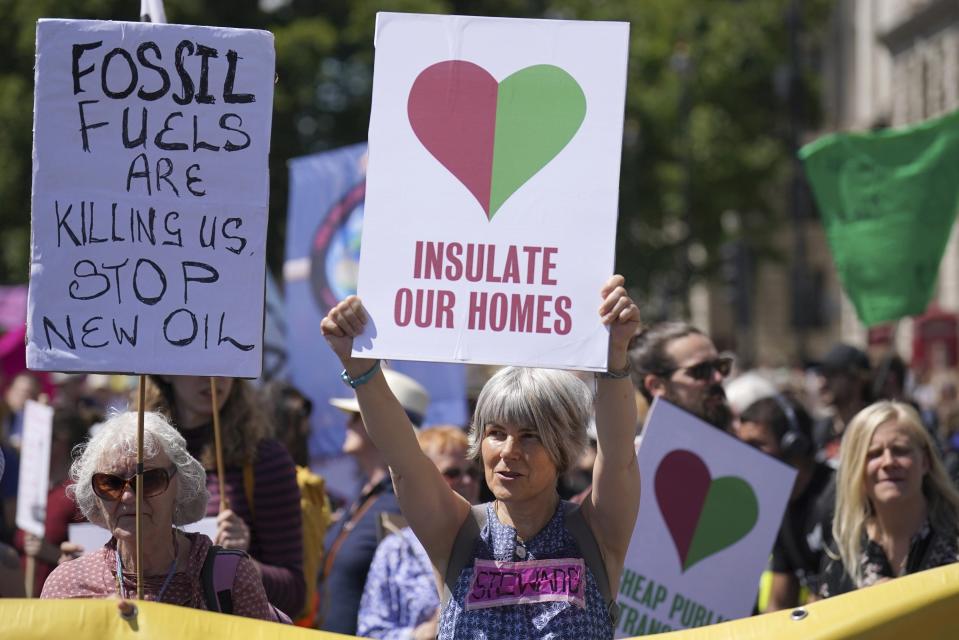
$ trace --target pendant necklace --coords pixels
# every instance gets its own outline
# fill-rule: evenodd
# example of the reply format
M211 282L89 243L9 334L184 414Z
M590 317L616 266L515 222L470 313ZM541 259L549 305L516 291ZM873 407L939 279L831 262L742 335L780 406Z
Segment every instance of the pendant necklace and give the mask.
M515 543L514 552L515 556L521 560L525 560L527 556L528 552L525 545L525 541L518 533L514 527L513 527L515 534ZM495 513L498 520L502 521L498 514L500 501L496 499L494 506Z
M173 544L174 550L173 559L168 569L163 583L156 599L156 602L161 602L175 572L178 556L178 542L174 531L173 538ZM114 551L115 555L117 591L123 600L128 599L126 589L123 584L122 573L122 562L119 551L119 541L117 541L117 546Z

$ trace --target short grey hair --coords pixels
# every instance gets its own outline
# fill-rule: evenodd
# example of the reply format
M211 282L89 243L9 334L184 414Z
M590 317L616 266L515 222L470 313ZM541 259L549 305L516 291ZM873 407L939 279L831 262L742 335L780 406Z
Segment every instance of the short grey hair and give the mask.
M572 373L558 370L506 367L497 372L484 386L478 398L469 434L469 458L481 462L481 445L486 427L491 424L510 425L535 431L560 475L568 471L581 455L587 444L587 426L592 415L593 395L589 387Z
M92 476L98 472L98 467L108 458L136 458L137 412L122 412L113 416L104 423L89 441L76 447L69 477L75 482L67 488L68 496L72 497L85 517L91 522L106 527L106 523L98 506L98 499L92 488ZM175 498L174 525L182 525L198 521L205 515L210 496L206 486L206 473L201 464L188 452L185 439L162 414L154 412L144 412L144 460L153 459L161 449L175 466L178 490Z

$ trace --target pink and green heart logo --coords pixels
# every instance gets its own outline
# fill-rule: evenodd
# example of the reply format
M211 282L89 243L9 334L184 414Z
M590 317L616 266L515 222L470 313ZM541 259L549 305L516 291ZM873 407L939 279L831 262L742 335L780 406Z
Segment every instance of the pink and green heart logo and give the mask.
M573 138L585 118L586 100L584 92L572 76L557 66L542 64L520 69L498 83L490 73L476 64L461 60L448 60L431 65L418 75L410 90L407 107L409 121L416 136L428 151L471 192L490 221L507 199L553 159Z
M747 535L757 522L759 510L756 496L751 486L743 478L728 476L713 479L703 460L690 450L677 449L665 455L655 473L655 492L659 507L678 553L683 572L702 560L732 545Z

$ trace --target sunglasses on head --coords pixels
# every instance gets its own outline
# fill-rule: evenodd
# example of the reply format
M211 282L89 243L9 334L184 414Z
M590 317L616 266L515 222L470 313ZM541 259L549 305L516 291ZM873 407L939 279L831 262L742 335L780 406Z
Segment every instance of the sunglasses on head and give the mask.
M726 378L730 373L735 359L730 355L723 355L711 360L704 361L688 367L679 367L670 371L668 375L671 375L677 371L683 371L692 378L699 381L707 381L711 379L714 371L719 373L721 377Z
M91 482L94 493L103 500L110 501L116 501L120 500L127 487L135 493L137 480L136 475L129 478L123 478L113 474L103 473L97 473L92 476ZM145 470L142 475L143 489L143 495L148 498L159 495L166 491L169 485L171 477L176 473L176 466L170 470L159 468Z
M468 475L474 481L479 479L480 475L480 470L476 467L470 467L465 470L458 468L452 468L441 471L442 475L447 479L451 481L459 480L464 474Z

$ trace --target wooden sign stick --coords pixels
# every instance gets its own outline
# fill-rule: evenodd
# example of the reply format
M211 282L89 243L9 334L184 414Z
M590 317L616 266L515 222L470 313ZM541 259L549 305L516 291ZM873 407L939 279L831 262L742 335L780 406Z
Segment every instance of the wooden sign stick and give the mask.
M219 407L216 383L214 377L210 377L213 422L214 428L214 440L219 490L219 511L222 512L228 508L225 490L225 472L223 460L223 454L220 424Z
M34 590L35 574L36 560L34 556L27 556L25 566L25 580L24 584L25 588L25 598L34 598Z
M136 565L137 599L143 600L142 549L142 534L141 519L143 499L143 484L142 479L144 471L144 416L146 375L139 375L137 430L137 455L136 478L136 507L135 511L136 543ZM117 577L122 581L122 575Z

